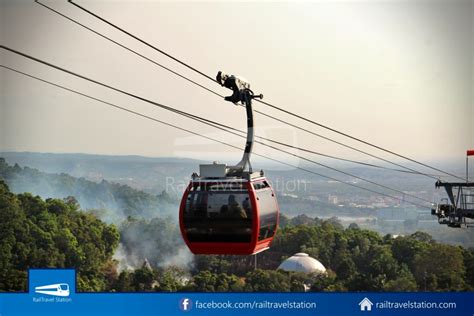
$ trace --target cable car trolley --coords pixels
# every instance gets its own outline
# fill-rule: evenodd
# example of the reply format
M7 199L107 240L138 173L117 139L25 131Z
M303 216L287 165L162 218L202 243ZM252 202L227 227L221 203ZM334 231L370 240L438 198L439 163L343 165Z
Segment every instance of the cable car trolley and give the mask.
M279 209L275 194L263 171L253 172L250 162L254 133L252 101L255 97L263 98L262 95L255 96L250 89L250 85L245 79L219 72L216 79L222 85L233 90L233 94L224 99L236 104L240 102L245 105L247 116L247 138L243 156L240 162L234 166L217 163L200 165L199 174L194 173L190 182L182 197L179 214L180 228L183 239L191 251L195 254L224 254L251 255L268 249L277 229L279 217Z
M474 227L474 221L469 221L466 219L474 219L474 182L469 182L468 161L469 156L474 156L474 150L467 150L466 161L466 182L443 182L439 179L434 186L437 188L444 187L448 196L450 203L447 202L438 204L431 211L432 215L437 215L439 224L445 224L449 226L458 228L463 226L470 227Z
M467 221L467 219L474 219L474 182L458 183L436 181L436 188L444 187L447 193L450 203L441 203L436 205L436 207L431 210L432 214L437 216L439 224L445 224L449 226L458 228L462 226L470 227L474 226L474 221Z

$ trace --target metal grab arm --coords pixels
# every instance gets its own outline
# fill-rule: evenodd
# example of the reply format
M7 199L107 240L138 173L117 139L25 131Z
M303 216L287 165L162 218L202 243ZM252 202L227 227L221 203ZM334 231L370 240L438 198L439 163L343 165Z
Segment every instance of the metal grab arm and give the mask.
M219 71L217 75L216 79L221 85L233 90L233 95L225 97L225 100L236 104L240 102L245 105L247 118L247 135L245 148L241 161L234 166L228 167L227 174L230 175L238 175L245 171L247 165L251 173L252 169L250 162L250 157L252 152L254 136L254 124L252 104L252 98L263 98L262 94L255 96L250 88L250 84L244 79L240 77L225 74Z

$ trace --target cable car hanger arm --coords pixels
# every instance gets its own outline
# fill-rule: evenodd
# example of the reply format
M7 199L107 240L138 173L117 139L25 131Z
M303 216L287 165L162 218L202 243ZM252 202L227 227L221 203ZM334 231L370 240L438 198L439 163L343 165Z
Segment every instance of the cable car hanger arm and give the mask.
M228 167L227 174L230 175L239 175L243 173L247 166L250 173L252 173L252 168L250 162L250 158L252 151L254 139L254 125L252 103L252 99L257 98L263 99L263 95L254 95L253 91L250 88L250 83L241 77L226 74L220 71L219 71L216 77L217 82L223 86L233 90L233 94L224 98L225 100L236 104L240 102L246 107L247 123L247 137L244 152L241 161L234 166Z

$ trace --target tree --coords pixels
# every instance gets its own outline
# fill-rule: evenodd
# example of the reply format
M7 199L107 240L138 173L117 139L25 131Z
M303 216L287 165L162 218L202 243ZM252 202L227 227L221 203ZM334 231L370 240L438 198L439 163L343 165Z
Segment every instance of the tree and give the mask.
M75 203L67 204L61 200L55 199L49 199L45 201L28 193L16 195L10 192L8 186L0 180L0 213L2 218L0 225L0 291L13 291L26 290L26 269L40 267L76 268L78 272L78 290L96 291L105 290L107 284L104 272L104 268L111 262L119 237L117 229L112 225L107 225L91 215L77 210Z
M417 284L415 279L410 271L406 265L402 265L401 269L397 272L397 277L393 279L388 281L383 287L384 292L385 291L400 292L417 291Z
M26 270L24 265L21 270L14 265L19 265L28 257L29 251L27 246L23 241L18 243L17 237L27 236L27 228L24 224L27 220L24 213L21 209L18 201L14 194L10 192L8 187L4 181L0 180L0 212L2 219L0 222L0 291L17 291L26 289Z
M328 270L325 274L321 274L315 275L310 285L310 291L314 292L327 291L345 291L347 290L344 285L342 281L338 281L336 273L330 270Z
M276 271L268 270L262 270L258 269L248 273L246 276L246 281L245 290L253 292L286 292L290 291L291 287L291 282L289 276L284 272L280 270Z
M154 288L155 276L152 270L145 268L139 268L141 269L136 269L133 273L131 277L131 285L135 292L136 291L150 291Z
M117 279L114 283L112 287L112 290L118 292L128 292L133 290L131 285L132 273L129 271L125 270L120 273Z
M465 273L464 260L461 248L448 245L440 244L431 244L431 247L424 251L415 255L414 264L414 276L421 290L425 290L434 291L438 290L445 291L462 291L465 287Z
M410 236L406 237L398 237L393 240L391 247L393 255L399 263L405 263L412 271L415 268L414 261L415 256L420 253L427 250L430 246L428 242L431 240L431 237L427 236L427 234L423 234L415 233Z
M193 277L192 285L191 288L196 291L203 292L215 292L216 290L215 286L217 281L217 275L211 272L206 270L207 271L202 271Z
M176 292L181 290L185 288L189 281L189 277L188 273L184 270L178 267L170 267L160 272L159 283L160 285L159 290L165 292Z
M463 250L464 264L466 271L466 290L469 291L473 291L474 289L474 250L472 249L469 250L465 249Z
M348 227L348 229L360 229L358 224L356 223L351 223Z

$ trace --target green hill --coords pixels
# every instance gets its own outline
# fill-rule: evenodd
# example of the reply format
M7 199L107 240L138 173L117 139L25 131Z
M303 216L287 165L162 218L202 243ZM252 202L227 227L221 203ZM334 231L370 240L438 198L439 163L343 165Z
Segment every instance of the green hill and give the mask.
M78 272L78 286L81 290L92 291L101 291L107 288L106 279L107 269L113 265L112 256L118 244L120 234L114 225L107 225L91 214L79 211L78 206L73 201L69 203L56 199L43 200L28 193L16 195L10 192L5 182L0 180L0 291L26 291L27 275L27 268L38 268L51 267L66 268L75 267Z
M34 195L38 195L44 198L61 198L74 197L78 202L82 209L93 209L96 214L102 219L108 222L119 222L129 216L147 218L170 215L175 216L177 202L173 200L164 192L160 195L154 195L134 189L127 185L118 184L103 180L97 183L83 178L76 178L64 173L58 174L45 173L33 168L25 167L20 167L17 163L13 166L7 164L3 158L0 158L0 179L4 179L14 193L18 193L29 192Z

